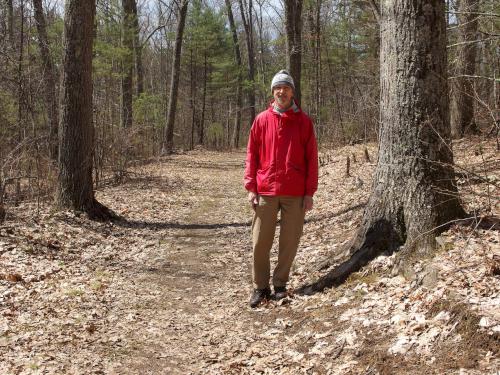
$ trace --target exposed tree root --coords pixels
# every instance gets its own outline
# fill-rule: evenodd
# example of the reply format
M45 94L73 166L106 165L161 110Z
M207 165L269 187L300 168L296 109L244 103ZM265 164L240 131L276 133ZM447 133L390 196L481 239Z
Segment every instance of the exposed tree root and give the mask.
M350 255L348 259L314 281L298 288L295 293L301 295L310 295L341 284L353 273L358 271L379 255L383 253L392 253L398 249L402 249L395 266L396 272L404 272L414 262L414 256L419 257L432 253L436 246L435 237L438 233L448 229L451 223L437 227L432 231L414 238L407 237L406 229L401 218L394 222L384 219L372 220L366 220L343 252ZM498 229L499 218L491 217L486 217L474 225L490 229ZM318 264L317 271L328 269L334 261L331 256ZM469 220L469 225L474 224Z
M358 271L370 261L383 252L392 251L396 249L403 243L401 233L395 230L394 226L389 222L385 220L378 220L371 224L366 224L366 229L361 227L357 234L348 246L350 258L313 282L302 286L295 291L297 294L308 295L323 291L324 289L339 285L345 281L351 274Z

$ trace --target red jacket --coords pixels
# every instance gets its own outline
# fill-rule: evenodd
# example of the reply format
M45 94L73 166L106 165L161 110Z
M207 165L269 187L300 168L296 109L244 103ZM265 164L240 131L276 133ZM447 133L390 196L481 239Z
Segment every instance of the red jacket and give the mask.
M244 183L246 189L262 195L273 196L281 195L300 196L308 195L313 196L317 189L318 181L318 157L317 146L312 120L296 106L281 114L274 110L272 102L270 107L256 117L252 126L248 142Z

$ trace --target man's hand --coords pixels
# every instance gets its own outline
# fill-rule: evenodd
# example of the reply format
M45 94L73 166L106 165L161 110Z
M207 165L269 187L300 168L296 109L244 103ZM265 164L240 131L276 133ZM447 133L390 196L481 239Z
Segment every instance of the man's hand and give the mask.
M258 205L258 194L257 194L254 192L249 192L248 195L248 200L250 203L254 211Z
M305 195L303 201L303 208L305 212L312 210L313 206L313 197L311 196L309 196Z

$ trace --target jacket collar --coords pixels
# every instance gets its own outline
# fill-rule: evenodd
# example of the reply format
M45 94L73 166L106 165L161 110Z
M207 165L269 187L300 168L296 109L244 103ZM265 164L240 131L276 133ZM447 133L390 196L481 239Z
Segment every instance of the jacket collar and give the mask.
M274 100L270 103L270 107L269 109L274 113L278 115L289 115L294 113L298 113L302 110L300 108L296 103L294 99L289 109L285 110L287 111L282 111L278 110Z

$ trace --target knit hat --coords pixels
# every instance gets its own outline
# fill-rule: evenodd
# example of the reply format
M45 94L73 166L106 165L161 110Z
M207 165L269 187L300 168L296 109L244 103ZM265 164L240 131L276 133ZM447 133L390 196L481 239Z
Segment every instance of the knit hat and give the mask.
M290 86L294 91L296 89L295 88L293 79L289 73L285 70L281 70L273 77L271 85L271 91L273 90L275 86L282 85L286 85Z

